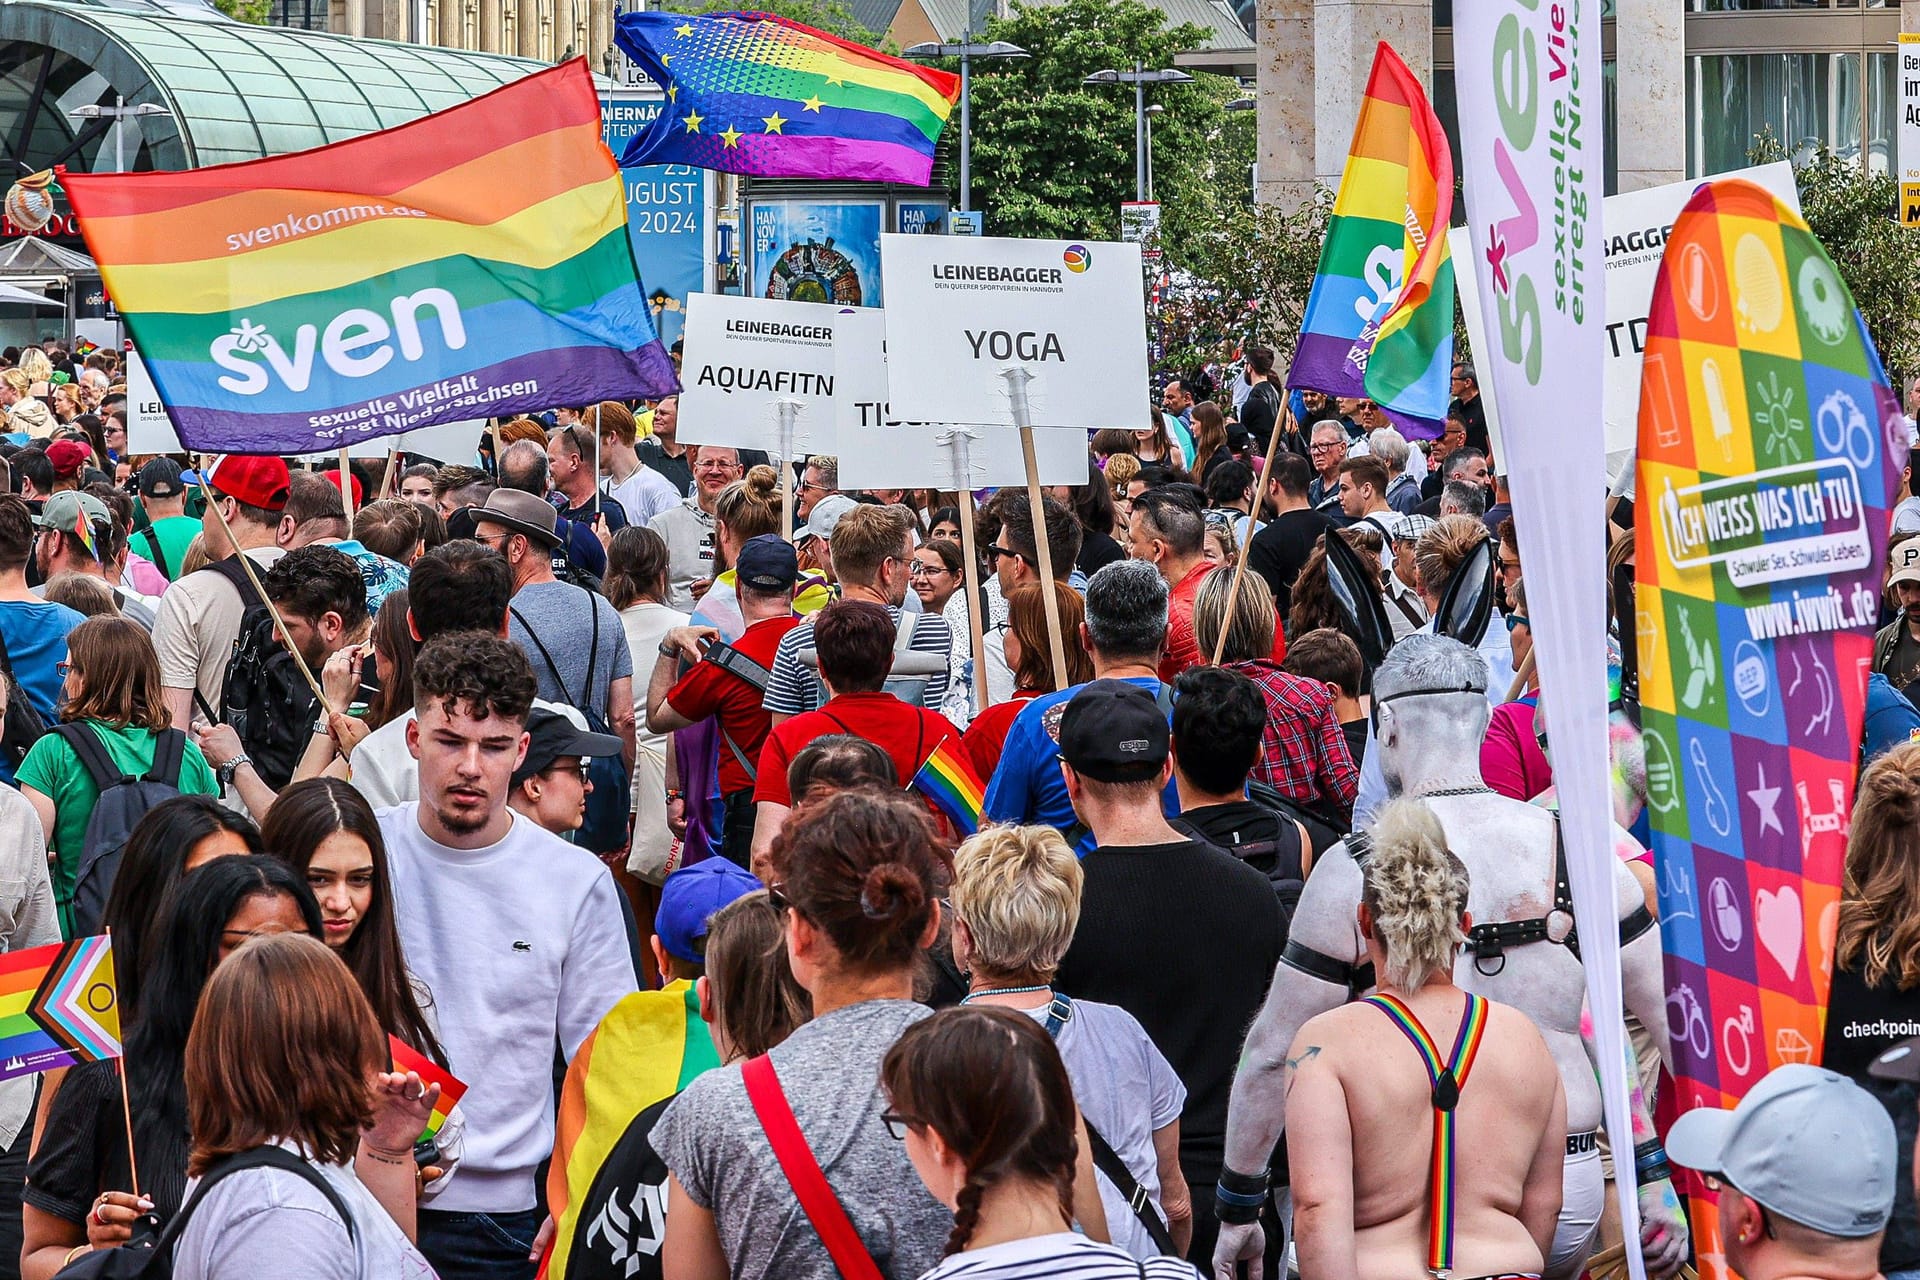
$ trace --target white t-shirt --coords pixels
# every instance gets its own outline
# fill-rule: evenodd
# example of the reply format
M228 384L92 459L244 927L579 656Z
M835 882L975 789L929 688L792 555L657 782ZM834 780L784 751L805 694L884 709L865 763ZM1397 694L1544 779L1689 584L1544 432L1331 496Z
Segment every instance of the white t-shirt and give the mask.
M610 478L602 483L603 492L620 504L630 525L646 525L655 515L678 504L683 498L668 480L647 466L641 465L627 479L616 484Z
M181 1280L250 1280L269 1275L288 1280L433 1280L432 1267L348 1166L315 1163L313 1167L342 1198L353 1218L352 1236L323 1192L295 1173L273 1168L246 1169L219 1181L195 1210L176 1245L173 1274ZM199 1181L188 1183L188 1196Z
M430 839L420 827L416 802L382 810L377 815L388 850L396 918L410 971L433 992L450 1069L470 1086L462 1099L467 1125L460 1176L436 1197L435 1209L473 1213L515 1212L534 1207L534 1168L552 1153L554 1138L553 1060L556 1039L568 1060L613 1005L638 988L617 889L600 860L515 813L506 835L493 845L475 850L456 850Z
M1061 1232L998 1244L954 1254L923 1274L920 1280L1058 1280L1176 1280L1196 1280L1198 1273L1190 1263L1176 1258L1156 1258L1141 1263L1117 1247L1096 1243L1077 1233Z
M169 586L163 596L151 631L163 688L196 688L208 707L219 710L225 673L236 643L246 607L237 589L218 572L199 572L184 575ZM279 547L264 547L245 552L261 574L285 553Z

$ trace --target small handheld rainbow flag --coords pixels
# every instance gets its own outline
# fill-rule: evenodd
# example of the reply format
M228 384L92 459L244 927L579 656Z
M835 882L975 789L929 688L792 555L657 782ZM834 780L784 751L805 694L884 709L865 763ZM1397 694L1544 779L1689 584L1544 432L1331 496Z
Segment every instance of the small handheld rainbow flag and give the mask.
M1303 319L1299 343L1286 381L1289 387L1371 399L1411 438L1439 437L1450 396L1455 286L1447 236L1454 191L1454 166L1445 133L1418 80L1384 41L1378 48Z
M874 181L927 186L937 140L959 96L959 80L951 73L913 64L775 15L759 13L698 16L654 11L621 13L616 20L615 44L665 87L667 107L629 143L619 161L624 168L671 162L755 176Z
M440 1084L441 1092L427 1125L417 1141L424 1142L433 1139L444 1125L452 1109L469 1087L439 1065L396 1037L389 1036L393 1059L393 1070L397 1072L414 1072L424 1084Z
M910 782L911 789L917 790L947 816L962 835L971 835L977 832L984 804L984 789L964 760L950 748L952 742L944 742L937 746Z
M76 523L75 535L89 554L97 562L101 559L92 523L83 509Z
M0 1079L122 1056L117 995L110 938L96 936L0 955Z

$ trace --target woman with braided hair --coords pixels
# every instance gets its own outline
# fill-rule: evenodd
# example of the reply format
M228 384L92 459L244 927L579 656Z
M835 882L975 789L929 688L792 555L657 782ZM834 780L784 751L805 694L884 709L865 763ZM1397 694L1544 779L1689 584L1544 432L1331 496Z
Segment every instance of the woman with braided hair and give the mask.
M1031 1017L1012 1009L976 1005L950 1008L908 1028L884 1058L880 1077L891 1104L883 1118L929 1192L955 1212L943 1259L922 1280L990 1274L996 1280L1033 1280L1069 1275L1081 1280L1197 1280L1193 1265L1173 1257L1138 1261L1125 1251L1074 1232L1076 1167L1084 1146L1068 1072L1050 1035Z

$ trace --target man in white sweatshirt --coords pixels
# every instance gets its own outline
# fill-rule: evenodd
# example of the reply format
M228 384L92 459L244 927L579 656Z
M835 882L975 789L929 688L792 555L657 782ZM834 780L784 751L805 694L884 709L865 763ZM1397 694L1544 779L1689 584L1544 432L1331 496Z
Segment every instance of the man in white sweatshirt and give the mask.
M423 647L414 670L415 718L406 731L408 748L418 761L419 799L378 813L392 869L395 908L409 969L431 992L451 1070L470 1087L462 1100L468 1126L460 1172L419 1216L418 1246L444 1280L530 1280L535 1270L530 1255L541 1220L535 1208L534 1169L552 1150L554 1138L553 1066L555 1045L568 1060L613 1004L638 989L616 887L600 861L508 809L511 776L528 748L526 728L536 683L529 660L513 642L477 631L442 635Z

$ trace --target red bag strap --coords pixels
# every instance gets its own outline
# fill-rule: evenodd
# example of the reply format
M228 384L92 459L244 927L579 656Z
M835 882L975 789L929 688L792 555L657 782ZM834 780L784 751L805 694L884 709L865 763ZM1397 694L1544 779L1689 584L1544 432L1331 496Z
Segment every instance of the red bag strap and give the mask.
M762 1055L743 1062L742 1076L750 1102L786 1178L843 1280L885 1280L825 1176L800 1129L769 1057Z

